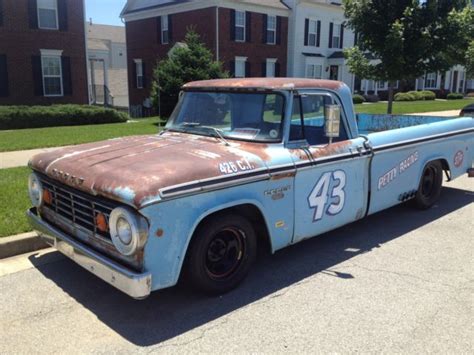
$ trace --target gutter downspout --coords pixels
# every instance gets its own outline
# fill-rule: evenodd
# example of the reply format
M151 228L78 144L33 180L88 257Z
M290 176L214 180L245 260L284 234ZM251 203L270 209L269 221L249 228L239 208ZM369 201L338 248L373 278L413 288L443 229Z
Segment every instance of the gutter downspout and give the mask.
M219 44L219 38L220 40L219 31L219 6L216 6L216 61L220 61Z

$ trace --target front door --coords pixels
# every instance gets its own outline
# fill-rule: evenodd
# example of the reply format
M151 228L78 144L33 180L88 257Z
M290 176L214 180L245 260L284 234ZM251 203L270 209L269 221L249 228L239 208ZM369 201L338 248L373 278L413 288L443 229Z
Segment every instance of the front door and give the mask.
M329 93L307 93L295 98L293 116L290 133L290 140L295 146L291 151L294 158L296 167L295 186L295 224L293 242L297 242L325 232L364 217L367 208L368 188L369 155L365 151L363 138L352 138L348 136L345 116L342 117L340 137L336 139L330 144L324 133L324 108L326 104L339 103L336 97ZM300 110L304 112L301 120Z
M338 80L339 76L339 66L335 65L331 65L330 68L330 72L329 79L332 80Z

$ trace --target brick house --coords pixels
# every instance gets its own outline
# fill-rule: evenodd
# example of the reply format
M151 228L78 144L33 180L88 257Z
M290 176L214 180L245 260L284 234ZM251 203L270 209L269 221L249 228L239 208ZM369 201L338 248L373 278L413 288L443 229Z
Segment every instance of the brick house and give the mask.
M70 103L89 104L88 92L85 29L84 16L84 0L0 0L0 105L36 104L41 105Z
M126 24L126 30L130 108L133 115L140 115L144 103L150 95L150 91L153 69L157 62L167 57L174 45L184 39L187 29L191 26L199 33L203 42L215 54L215 59L223 62L225 69L236 77L286 76L287 65L288 27L289 8L280 0L241 1L217 0L186 1L182 0L169 1L157 0L128 0L121 14Z

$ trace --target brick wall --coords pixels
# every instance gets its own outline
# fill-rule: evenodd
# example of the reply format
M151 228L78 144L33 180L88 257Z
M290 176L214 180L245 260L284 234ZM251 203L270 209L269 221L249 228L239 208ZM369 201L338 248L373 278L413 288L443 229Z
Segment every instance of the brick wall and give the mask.
M9 95L5 97L0 97L0 105L10 105L25 104L30 105L37 104L42 105L67 103L88 104L87 78L83 4L82 0L65 0L67 17L67 30L51 30L31 29L29 22L28 0L16 0L14 1L3 1L3 23L0 27L0 55L6 55L7 60ZM35 95L32 64L32 56L40 56L40 49L63 50L62 57L70 57L71 67L72 94L61 97L47 97Z
M183 40L188 27L192 26L200 35L203 42L214 54L216 50L216 7L185 12L171 15L172 19L172 39L168 45L160 44L157 18L153 18L127 22L126 27L130 106L141 105L145 99L150 96L150 92L153 69L158 61L166 57L168 52L175 43ZM219 8L219 47L220 59L223 63L226 70L233 71L231 66L236 56L248 57L250 64L250 75L256 77L262 76L262 64L269 58L277 58L280 65L280 76L286 76L287 56L287 46L288 18L282 16L281 25L281 42L277 45L265 45L262 40L263 24L264 13L251 13L251 42L239 43L231 40L231 9ZM145 71L146 83L144 89L136 89L135 65L133 59L142 59L145 64Z

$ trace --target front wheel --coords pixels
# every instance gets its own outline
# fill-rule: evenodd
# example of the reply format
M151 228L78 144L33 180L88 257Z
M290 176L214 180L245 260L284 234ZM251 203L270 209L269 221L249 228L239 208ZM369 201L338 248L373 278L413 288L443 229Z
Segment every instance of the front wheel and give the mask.
M198 228L190 244L185 272L194 286L209 294L222 294L235 288L246 276L256 258L256 249L257 245L255 232L248 220L241 216L228 214L215 216Z
M417 193L414 200L415 206L420 209L425 210L431 208L439 199L441 193L443 173L442 164L438 161L434 161L427 164L424 169L419 185Z

